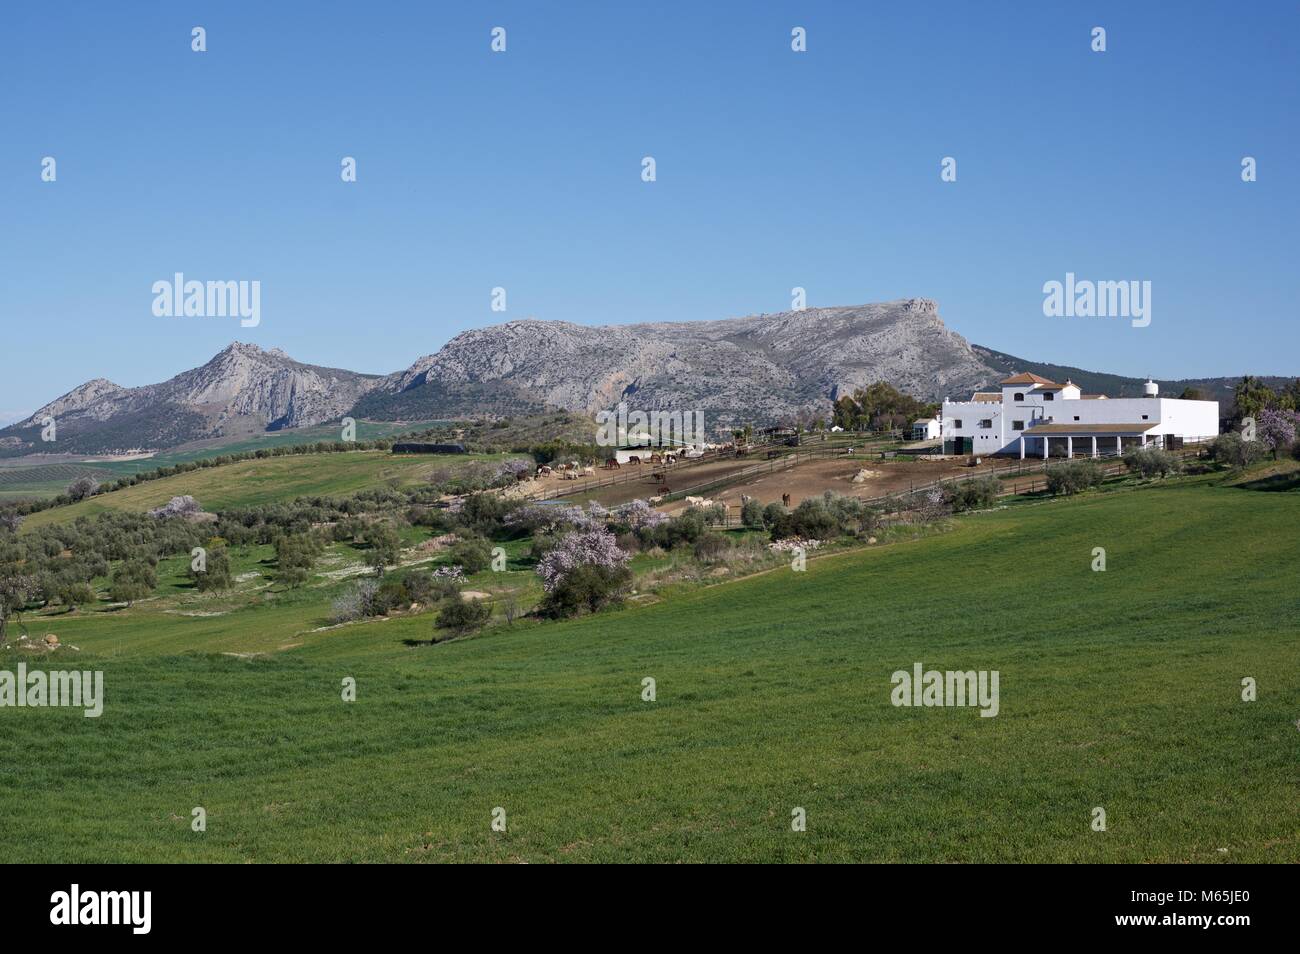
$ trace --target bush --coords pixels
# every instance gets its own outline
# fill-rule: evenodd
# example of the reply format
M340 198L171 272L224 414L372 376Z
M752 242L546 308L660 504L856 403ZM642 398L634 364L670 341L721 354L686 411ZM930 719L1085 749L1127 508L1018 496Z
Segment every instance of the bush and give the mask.
M770 530L777 525L780 520L786 516L787 512L782 504L774 502L765 507L762 512L762 523L764 528Z
M491 561L491 548L488 542L481 538L472 537L458 541L449 551L449 559L452 564L461 566L466 575L473 575L487 569Z
M583 612L597 612L609 605L621 602L632 579L631 571L623 566L613 568L592 564L584 564L567 571L547 594L539 607L539 612L545 615L560 618L575 616Z
M764 527L764 512L763 505L757 500L753 498L747 498L743 504L741 512L741 523L748 529L760 529Z
M708 533L697 540L694 546L694 556L702 562L709 563L718 562L731 548L728 540L720 533Z
M1054 495L1073 495L1097 486L1102 482L1103 472L1097 464L1090 460L1071 460L1048 466L1046 470L1046 483L1048 491Z
M1129 471L1144 478L1163 477L1178 471L1178 461L1161 448L1151 446L1144 448L1132 448L1123 455L1123 462Z
M1002 488L1001 481L992 475L965 480L945 488L944 494L946 502L953 512L961 512L974 510L987 509L995 505Z
M491 614L491 605L485 601L466 599L462 594L458 594L443 605L436 619L436 629L448 631L450 635L464 635L480 629L488 620ZM438 635L436 631L432 642L438 642Z
M1210 457L1218 463L1235 468L1243 468L1263 458L1265 451L1263 444L1258 441L1244 441L1237 432L1230 432L1221 435L1211 442L1209 449Z

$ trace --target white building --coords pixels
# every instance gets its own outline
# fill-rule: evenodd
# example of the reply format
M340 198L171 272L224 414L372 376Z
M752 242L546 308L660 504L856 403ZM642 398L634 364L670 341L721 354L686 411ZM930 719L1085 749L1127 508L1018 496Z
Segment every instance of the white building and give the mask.
M940 419L932 417L917 420L912 423L911 437L913 441L933 440L941 437L942 429Z
M1168 448L1213 439L1219 432L1219 402L1160 398L1156 384L1148 380L1142 398L1108 398L1103 395L1085 395L1072 381L1061 384L1024 372L1000 382L1001 391L976 392L969 401L945 401L942 410L944 450L947 454L1008 455L1023 457L1076 456L1113 456L1133 447L1153 444Z

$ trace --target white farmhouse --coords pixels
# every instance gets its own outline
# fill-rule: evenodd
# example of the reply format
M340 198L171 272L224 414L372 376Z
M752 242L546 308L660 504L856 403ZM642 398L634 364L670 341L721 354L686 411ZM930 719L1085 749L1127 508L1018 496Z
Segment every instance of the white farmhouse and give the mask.
M1131 447L1152 444L1167 448L1213 439L1219 433L1219 402L1162 398L1155 383L1147 381L1142 398L1108 398L1103 395L1084 395L1078 386L1069 381L1061 385L1034 374L1022 373L1000 381L1000 391L977 392L967 401L945 401L942 410L944 450L947 454L1008 455L1020 457L1105 456L1120 454Z
M932 417L915 420L912 424L911 436L913 441L921 441L937 439L941 436L941 422L939 418Z

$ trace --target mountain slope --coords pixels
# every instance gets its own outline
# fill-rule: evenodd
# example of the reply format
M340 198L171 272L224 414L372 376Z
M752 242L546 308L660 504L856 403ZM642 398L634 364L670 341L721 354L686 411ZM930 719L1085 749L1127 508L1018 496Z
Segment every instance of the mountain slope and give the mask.
M0 448L8 454L37 452L116 453L168 447L194 440L316 424L341 417L359 398L384 380L378 376L301 364L278 349L266 351L254 345L234 342L205 364L161 383L128 389L101 378L88 382L39 409L27 419L0 431ZM55 423L55 441L41 440L42 422L51 417Z
M627 402L636 408L707 412L713 422L774 420L806 408L826 409L839 394L882 379L919 397L936 398L982 386L995 374L963 337L945 327L932 300L911 299L849 307L823 308L706 322L670 322L590 327L555 321L522 320L462 333L438 351L388 379L362 406L374 407L379 393L394 395L384 400L386 412L416 416L407 403L428 413L427 389L497 388L527 395L552 407L588 412Z

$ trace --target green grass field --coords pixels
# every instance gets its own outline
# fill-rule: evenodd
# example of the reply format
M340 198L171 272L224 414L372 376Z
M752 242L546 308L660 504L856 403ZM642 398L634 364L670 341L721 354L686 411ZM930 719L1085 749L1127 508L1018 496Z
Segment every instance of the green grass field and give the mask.
M259 434L236 440L212 440L131 460L109 460L90 458L45 464L40 457L0 458L0 504L10 500L52 497L64 492L72 481L79 476L90 475L103 482L201 459L290 445L308 444L339 439L341 432L338 425L321 425ZM356 425L356 440L366 441L414 432L442 422L424 421L401 423L358 421Z
M1147 489L1017 506L958 519L946 534L811 561L805 574L784 569L573 622L495 628L476 638L428 646L429 614L322 630L330 588L248 590L207 606L216 616L178 616L165 598L124 610L28 620L34 634L53 630L82 652L60 651L42 665L104 670L106 711L96 720L69 709L0 709L0 824L7 861L781 861L1300 862L1300 540L1297 497L1191 479ZM1001 715L981 719L976 709L893 708L889 675L916 662L935 669L998 669ZM1258 679L1258 701L1242 702L1241 679ZM207 809L207 832L190 830L193 807ZM340 701L343 678L356 678L357 701ZM791 831L793 808L807 810L807 832ZM641 701L644 677L657 680L657 702ZM1089 827L1096 806L1107 811L1107 832ZM1106 548L1107 572L1090 570L1097 546ZM24 653L0 650L0 668L12 669ZM490 829L495 807L506 809L506 831ZM268 557L250 549L236 572Z
M352 451L341 453L292 455L242 461L162 478L84 500L78 503L36 512L25 519L24 530L70 521L110 509L143 511L160 506L176 495L192 495L208 510L255 506L311 495L346 495L368 488L384 486L387 481L396 481L398 486L409 486L424 481L433 470L456 466L468 461L499 459L490 455L393 455L385 451Z

